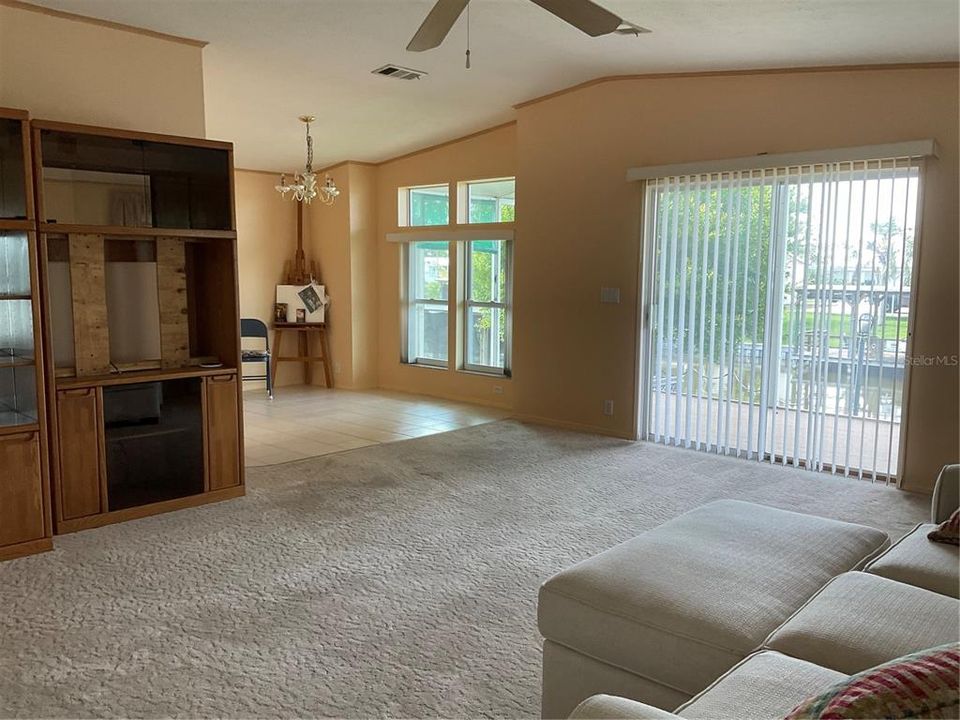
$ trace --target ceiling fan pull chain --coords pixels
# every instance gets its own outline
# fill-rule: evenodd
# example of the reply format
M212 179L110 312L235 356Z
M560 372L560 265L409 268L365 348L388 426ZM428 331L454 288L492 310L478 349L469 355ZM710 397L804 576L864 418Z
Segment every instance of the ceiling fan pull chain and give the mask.
M466 64L465 62L466 69L470 69L471 65L470 54L471 56L470 47L470 8L469 3L466 8L467 18L467 39L466 60Z

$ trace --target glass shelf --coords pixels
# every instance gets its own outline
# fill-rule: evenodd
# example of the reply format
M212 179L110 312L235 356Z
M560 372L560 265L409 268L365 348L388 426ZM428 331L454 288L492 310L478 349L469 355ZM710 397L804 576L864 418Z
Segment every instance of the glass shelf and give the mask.
M11 348L0 348L0 368L6 367L23 366L30 366L35 365L35 359L32 351L24 351Z
M36 413L31 414L12 410L4 406L0 406L0 427L24 426L36 424L38 422Z
M30 247L26 233L11 231L0 232L0 427L27 425L37 423L37 373L35 356L34 309L31 293L31 274Z

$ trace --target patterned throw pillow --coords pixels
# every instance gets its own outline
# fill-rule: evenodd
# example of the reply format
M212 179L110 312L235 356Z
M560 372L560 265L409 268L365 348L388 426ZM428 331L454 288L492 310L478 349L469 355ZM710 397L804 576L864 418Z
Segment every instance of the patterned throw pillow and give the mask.
M951 643L907 655L851 676L836 683L822 693L801 703L787 716L786 720L838 720L880 718L956 718L960 709L960 643Z
M928 534L929 539L936 542L947 543L956 545L960 545L960 507L952 513L949 518Z

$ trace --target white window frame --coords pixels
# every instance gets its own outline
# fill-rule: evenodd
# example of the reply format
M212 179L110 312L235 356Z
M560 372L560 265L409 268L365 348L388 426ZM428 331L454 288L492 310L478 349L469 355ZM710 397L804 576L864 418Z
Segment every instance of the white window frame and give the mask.
M398 227L421 228L428 228L448 227L451 223L453 217L450 202L453 196L453 189L449 183L440 182L423 185L409 186L398 188ZM447 223L431 225L412 225L412 210L413 194L417 191L423 191L441 188L447 188ZM442 196L438 192L437 197Z
M448 297L444 299L430 299L414 297L415 280L420 268L411 266L415 255L415 246L418 242L422 243L427 242L435 243L439 241L431 239L404 243L402 250L403 274L402 328L403 338L403 345L402 362L411 365L447 369L450 361L449 328L449 320L451 316L449 304L449 298L451 289L449 273L450 269L448 264ZM411 334L411 319L416 307L420 305L427 305L434 306L446 303L448 318L447 329L448 333L447 352L447 358L443 360L414 356L411 351L413 344L413 338ZM447 245L448 263L452 258L453 254L450 241L446 241Z
M505 239L495 239L505 247L505 297L503 302L471 301L471 281L472 243L490 241L489 237L484 239L464 240L461 245L463 252L463 314L462 318L463 328L460 339L464 361L462 366L464 371L509 377L511 373L512 325L513 241ZM490 308L503 310L505 315L504 360L504 367L475 364L469 362L470 314L472 308Z
M503 207L508 205L516 208L516 200L515 195L508 203L505 198L491 198L497 200L496 211L497 220L491 223L471 223L469 219L473 185L483 185L481 184L508 181L514 181L514 194L516 191L516 176L507 177L467 180L457 182L457 225L512 225L513 221L503 221L499 219Z

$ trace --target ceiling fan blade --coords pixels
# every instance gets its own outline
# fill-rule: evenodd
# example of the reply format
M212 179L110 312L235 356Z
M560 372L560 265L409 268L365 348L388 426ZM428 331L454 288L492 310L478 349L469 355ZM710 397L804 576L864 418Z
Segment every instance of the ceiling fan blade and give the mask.
M434 48L440 45L468 4L470 0L438 0L433 7L406 48L408 51L419 52Z
M536 4L590 36L595 37L614 32L622 24L622 19L613 13L603 8L590 0L531 0Z

